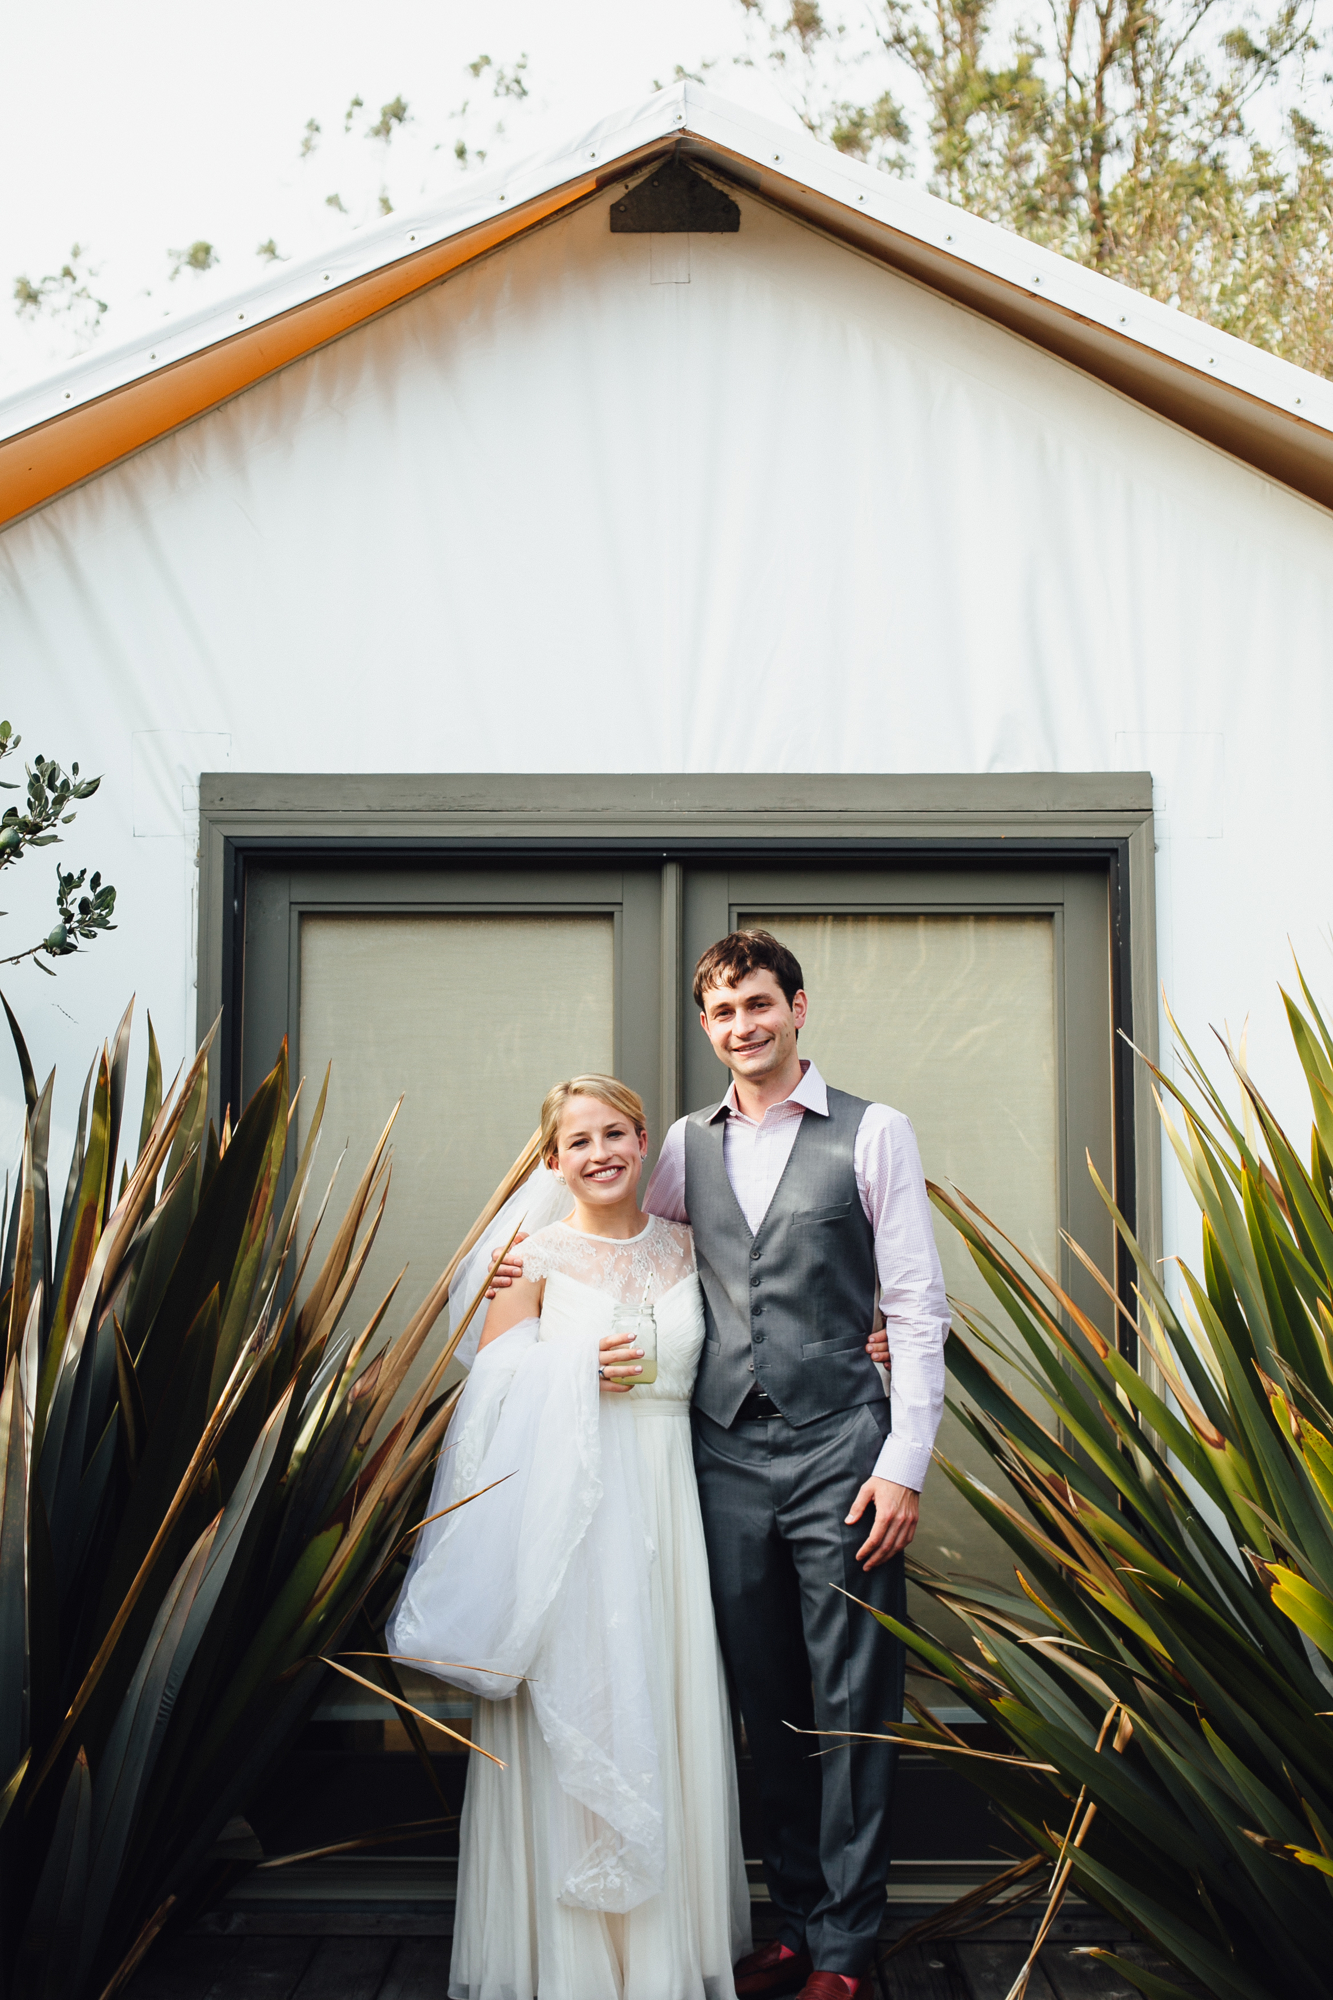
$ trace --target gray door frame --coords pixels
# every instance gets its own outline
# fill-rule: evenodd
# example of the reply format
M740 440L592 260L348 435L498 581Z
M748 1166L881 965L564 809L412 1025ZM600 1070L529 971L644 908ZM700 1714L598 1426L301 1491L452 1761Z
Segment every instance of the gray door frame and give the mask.
M480 859L596 867L600 858L661 866L661 1109L665 1116L682 1101L685 1026L681 987L675 973L683 947L683 870L711 856L786 864L860 858L1067 863L1105 866L1110 894L1117 1141L1121 1200L1151 1256L1162 1256L1160 1140L1148 1073L1130 1054L1128 1037L1151 1062L1157 1059L1154 844L1149 772L862 775L344 775L205 772L200 781L198 1020L201 1036L222 1013L217 1092L240 1093L240 1051L233 1018L241 987L247 871L255 865L287 865Z

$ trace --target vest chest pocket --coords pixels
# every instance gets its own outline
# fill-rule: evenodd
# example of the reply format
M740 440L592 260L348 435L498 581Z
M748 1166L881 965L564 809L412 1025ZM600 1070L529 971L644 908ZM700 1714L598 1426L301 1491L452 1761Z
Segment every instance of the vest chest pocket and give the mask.
M865 1336L849 1336L847 1311L828 1295L828 1289L816 1280L810 1286L806 1324L812 1338L801 1345L801 1361L827 1362L837 1360L858 1353L868 1338L872 1305L867 1306ZM794 1249L811 1275L829 1261L840 1265L845 1248L845 1231L853 1210L850 1199L810 1208L793 1219L796 1225Z

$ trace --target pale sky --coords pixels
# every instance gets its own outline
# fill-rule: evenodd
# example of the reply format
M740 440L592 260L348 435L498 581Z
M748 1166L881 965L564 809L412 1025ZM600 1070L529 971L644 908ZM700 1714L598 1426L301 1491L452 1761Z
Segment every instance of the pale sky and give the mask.
M0 355L0 398L45 377L91 346L118 346L162 320L248 289L268 268L257 247L271 239L283 256L305 257L382 216L381 196L401 215L449 193L485 150L491 167L581 133L589 124L672 80L678 64L762 115L793 126L803 81L797 62L780 74L770 64L767 28L737 0L473 0L232 0L224 9L157 0L48 0L0 14ZM830 38L822 54L836 93L869 98L889 83L912 111L912 81L901 63L890 69L876 40L874 0L829 0ZM74 315L16 316L14 282L57 273L78 242L80 277L107 313L80 304ZM1259 126L1271 144L1280 142L1286 102L1297 97L1317 119L1328 112L1322 54L1260 109ZM216 267L171 275L171 254L203 239L216 248ZM403 97L411 115L386 144L366 133L384 105ZM1043 13L1039 0L998 0L994 22L1001 41L1016 20ZM1248 0L1221 0L1216 29L1249 18ZM495 90L523 59L524 99ZM311 119L321 128L304 158L301 144ZM492 62L474 78L467 67L485 55ZM1322 30L1331 0L1314 0ZM472 165L461 168L454 153L460 139Z
M747 30L740 0L572 0L562 7L536 0L362 0L234 0L224 9L139 0L118 7L87 0L48 0L44 6L6 9L0 29L0 179L10 195L0 209L0 395L38 380L88 344L73 321L20 321L13 309L13 281L58 271L75 241L86 249L94 295L109 302L96 344L115 345L166 314L190 310L255 283L267 267L255 249L271 237L285 255L303 255L379 214L381 191L403 212L447 192L459 179L456 140L499 160L524 155L673 79L675 69L714 60L709 85L784 123L796 120ZM203 276L186 269L172 282L168 252L203 238L215 245L220 262ZM364 135L382 105L402 95L413 117L386 145ZM526 100L494 96L494 79L526 55ZM322 127L315 148L302 160L300 140L311 117ZM493 64L474 80L466 66L484 54ZM354 95L365 101L345 133L345 112Z

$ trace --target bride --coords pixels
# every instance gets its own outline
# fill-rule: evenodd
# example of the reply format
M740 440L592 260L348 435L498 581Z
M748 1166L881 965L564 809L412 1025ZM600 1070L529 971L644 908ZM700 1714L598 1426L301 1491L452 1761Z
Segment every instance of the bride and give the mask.
M507 1233L522 1216L531 1232L521 1246L523 1277L492 1302L437 1477L430 1514L470 1494L480 1495L423 1533L388 1634L392 1652L474 1693L473 1743L500 1761L472 1756L465 1797L449 1994L457 2000L733 2000L732 1963L750 1949L749 1896L741 1849L729 1710L714 1621L691 1449L689 1404L705 1326L689 1228L642 1214L636 1197L648 1144L641 1099L617 1079L589 1074L554 1086L543 1103L541 1167L497 1220ZM652 1375L648 1306L656 1323L656 1380Z

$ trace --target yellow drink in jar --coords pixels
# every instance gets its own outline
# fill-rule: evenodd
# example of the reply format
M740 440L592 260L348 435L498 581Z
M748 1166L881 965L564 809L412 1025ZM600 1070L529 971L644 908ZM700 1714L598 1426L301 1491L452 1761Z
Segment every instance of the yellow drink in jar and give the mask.
M657 1326L653 1307L646 1303L639 1307L619 1303L613 1311L612 1330L624 1344L642 1349L642 1356L639 1364L642 1372L633 1378L632 1387L647 1386L657 1380Z

